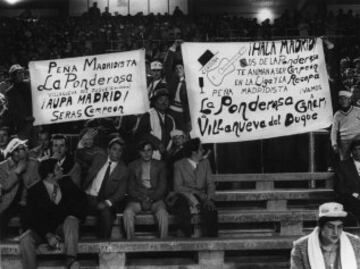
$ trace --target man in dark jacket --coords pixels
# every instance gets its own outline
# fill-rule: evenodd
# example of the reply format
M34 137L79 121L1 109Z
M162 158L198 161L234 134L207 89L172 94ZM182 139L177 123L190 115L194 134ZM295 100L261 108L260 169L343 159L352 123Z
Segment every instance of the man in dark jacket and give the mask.
M59 249L60 236L64 238L64 250L66 257L66 264L67 268L79 268L79 264L76 259L77 257L77 248L79 236L79 220L84 219L85 215L86 201L86 196L73 182L69 176L63 176L62 170L58 163L57 159L51 158L41 162L39 166L39 173L41 180L30 188L27 197L27 213L29 217L25 219L29 228L20 238L20 249L22 257L23 268L32 269L37 268L36 263L36 247L43 241L47 242L50 248Z
M343 204L346 210L350 212L355 215L357 219L360 219L360 140L354 140L350 146L352 157L339 163L335 170L337 179L335 189L339 202Z
M125 196L130 173L122 158L124 147L124 142L120 137L116 137L109 142L108 147L108 154L99 153L95 155L87 176L82 187L87 194L88 206L88 214L93 215L97 215L99 227L99 237L103 239L110 239L112 228L116 213L122 206Z

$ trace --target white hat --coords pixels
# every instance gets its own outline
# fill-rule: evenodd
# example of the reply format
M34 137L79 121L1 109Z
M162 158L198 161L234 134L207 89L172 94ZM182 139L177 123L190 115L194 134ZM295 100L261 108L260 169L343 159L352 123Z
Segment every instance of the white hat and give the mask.
M319 206L319 218L324 217L335 217L343 218L347 216L347 211L346 213L343 209L343 205L339 203L333 202L328 202L330 203L325 203Z
M17 138L13 138L8 144L4 150L5 157L6 156L12 153L13 151L19 147L19 146L24 145L26 146L26 144L28 140L22 140L16 137Z
M151 61L150 68L152 70L162 70L163 68L163 64L159 61L153 61L152 63Z
M20 65L19 64L15 64L11 66L9 70L9 74L11 74L15 72L16 71L25 69Z
M185 133L181 130L175 129L170 132L170 137L172 138L176 136L181 136L181 135L185 136Z
M339 91L338 94L339 98L340 96L344 96L350 98L352 95L353 94L349 91Z

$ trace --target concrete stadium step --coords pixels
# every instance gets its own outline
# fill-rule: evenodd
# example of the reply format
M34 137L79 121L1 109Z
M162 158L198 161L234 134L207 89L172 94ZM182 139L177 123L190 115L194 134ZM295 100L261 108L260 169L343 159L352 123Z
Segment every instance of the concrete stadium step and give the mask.
M196 269L205 268L210 269L225 268L266 268L266 261L261 261L252 255L252 259L247 259L245 254L243 262L245 267L240 264L235 266L241 260L235 260L233 255L235 251L241 251L245 252L254 251L259 251L260 256L265 254L263 253L278 251L288 253L292 246L292 242L298 237L272 237L256 238L249 236L250 237L239 239L227 239L215 238L163 240L136 240L111 242L83 241L79 243L79 251L80 255L98 255L99 266L106 266L110 265L115 266L109 268L135 268L139 269L160 268L192 268ZM20 264L19 257L19 249L17 244L4 243L0 245L2 260L2 265L7 269L19 268ZM50 250L44 245L40 245L37 254L50 257L64 253L62 244L61 249L56 251ZM53 261L41 263L44 268L56 265ZM279 264L284 264L284 261L275 256L274 263ZM90 268L96 268L96 264L92 263L87 265ZM252 262L256 265L251 267ZM59 263L55 266L61 267Z

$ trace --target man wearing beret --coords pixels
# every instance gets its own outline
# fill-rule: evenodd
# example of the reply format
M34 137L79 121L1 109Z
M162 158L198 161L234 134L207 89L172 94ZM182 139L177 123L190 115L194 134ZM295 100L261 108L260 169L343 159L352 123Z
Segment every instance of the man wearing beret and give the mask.
M129 170L124 163L122 159L122 155L124 148L124 142L120 137L116 137L109 142L108 146L107 155L100 153L95 156L86 178L82 187L87 194L88 200L89 214L98 216L99 232L99 238L106 239L110 239L111 235L111 231L116 212L124 198L126 193L129 176Z
M360 240L358 237L343 231L344 223L347 213L343 209L343 205L333 202L322 204L319 208L319 216L318 225L310 234L295 241L291 253L290 269L360 269Z

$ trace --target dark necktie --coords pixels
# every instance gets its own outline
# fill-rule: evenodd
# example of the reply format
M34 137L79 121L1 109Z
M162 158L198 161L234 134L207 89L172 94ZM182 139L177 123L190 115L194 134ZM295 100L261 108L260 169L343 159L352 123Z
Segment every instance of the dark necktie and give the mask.
M51 201L55 203L56 203L56 200L59 186L56 184L53 185L53 190L51 196Z
M104 195L106 182L107 182L110 176L111 162L109 162L104 177L99 191L98 196L99 199L102 200L105 198Z

